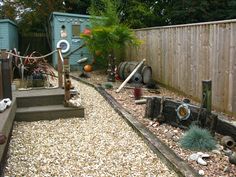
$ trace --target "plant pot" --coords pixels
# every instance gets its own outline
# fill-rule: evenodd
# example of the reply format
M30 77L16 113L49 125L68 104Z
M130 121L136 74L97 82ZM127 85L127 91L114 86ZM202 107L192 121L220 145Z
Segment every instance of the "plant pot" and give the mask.
M33 79L32 82L32 86L35 87L44 87L45 84L45 80L43 79Z

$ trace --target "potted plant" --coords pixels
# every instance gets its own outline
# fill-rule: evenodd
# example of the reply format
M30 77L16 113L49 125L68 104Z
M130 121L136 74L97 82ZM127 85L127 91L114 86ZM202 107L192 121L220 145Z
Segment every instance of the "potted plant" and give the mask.
M26 85L24 84L26 87L41 87L45 86L45 84L48 78L48 76L50 76L54 77L55 75L51 67L48 63L46 59L42 57L43 58L36 58L41 56L39 53L35 52L34 52L30 54L30 55L23 59L21 58L15 58L13 61L13 68L14 70L17 68L20 74L21 79L24 83L26 80Z

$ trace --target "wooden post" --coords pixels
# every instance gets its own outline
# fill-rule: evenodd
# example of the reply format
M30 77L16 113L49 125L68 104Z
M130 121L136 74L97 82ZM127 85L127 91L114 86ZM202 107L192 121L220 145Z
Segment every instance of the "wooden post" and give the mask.
M155 118L157 118L160 113L161 107L161 99L156 97L151 97L153 98L148 98L147 100L145 113L145 117L146 117L152 120Z
M211 112L212 104L212 84L211 80L203 80L202 83L202 92L203 108L206 108L208 112Z
M211 113L212 105L212 81L210 80L203 80L202 83L202 107L205 108L206 108L207 112L204 124L203 126L209 130L214 137L215 133L217 125L217 121L218 119L216 115L212 115Z
M64 106L68 106L68 102L71 97L70 94L71 82L69 76L69 69L70 71L69 65L70 67L69 63L69 59L68 58L64 58L64 65L63 63L64 67L63 65L64 71L64 92L65 90L64 97Z
M7 55L4 51L2 54L2 61L1 66L2 74L2 78L5 78L2 81L2 86L3 98L10 98L12 101L12 97L11 80L11 72L10 63L9 65L10 60L8 58L8 53Z
M63 85L63 77L62 79L63 75L62 77L63 69L63 65L61 55L61 48L57 48L58 56L58 63L57 61L58 65L58 87L61 87L62 89Z

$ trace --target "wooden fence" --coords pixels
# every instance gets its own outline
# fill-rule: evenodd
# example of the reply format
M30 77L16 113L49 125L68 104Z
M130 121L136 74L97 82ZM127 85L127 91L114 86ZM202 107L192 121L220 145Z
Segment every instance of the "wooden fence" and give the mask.
M27 34L24 34L20 35L19 42L20 49L19 49L22 55L28 55L35 51L36 51L43 55L51 52L51 51L48 40L46 34L47 33L31 33ZM50 59L49 63L51 61Z
M212 104L215 109L236 115L236 18L235 20L231 20L203 23L182 25L148 28L135 30L137 37L141 39L143 43L138 49L132 48L128 48L126 51L126 60L141 60L145 57L147 60L147 64L151 66L153 70L153 76L155 80L159 82L189 95L198 100L201 100L202 80L212 80Z

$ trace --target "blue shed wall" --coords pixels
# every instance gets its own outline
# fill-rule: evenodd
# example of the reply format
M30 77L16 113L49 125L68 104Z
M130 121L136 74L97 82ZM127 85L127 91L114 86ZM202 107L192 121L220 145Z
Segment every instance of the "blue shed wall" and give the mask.
M5 19L4 20L0 20L0 49L5 49L10 50L16 48L18 49L18 33L16 24L9 20Z
M82 39L79 36L73 37L72 32L72 25L80 25L80 33L82 33L86 27L86 26L90 25L90 21L89 16L76 14L62 13L55 12L51 15L50 19L52 39L52 48L55 49L57 48L57 44L60 40L64 39L68 41L70 45L70 50L62 55L65 56L75 49L82 45L84 43ZM77 51L69 57L70 64L71 70L80 70L82 69L82 65L78 65L77 62L80 59L85 57L89 58L87 63L92 63L92 56L89 52L88 48L85 47L80 50ZM67 37L61 37L61 32L63 24L65 26L65 30L67 34ZM56 67L57 65L57 54L56 52L53 56L53 66Z

